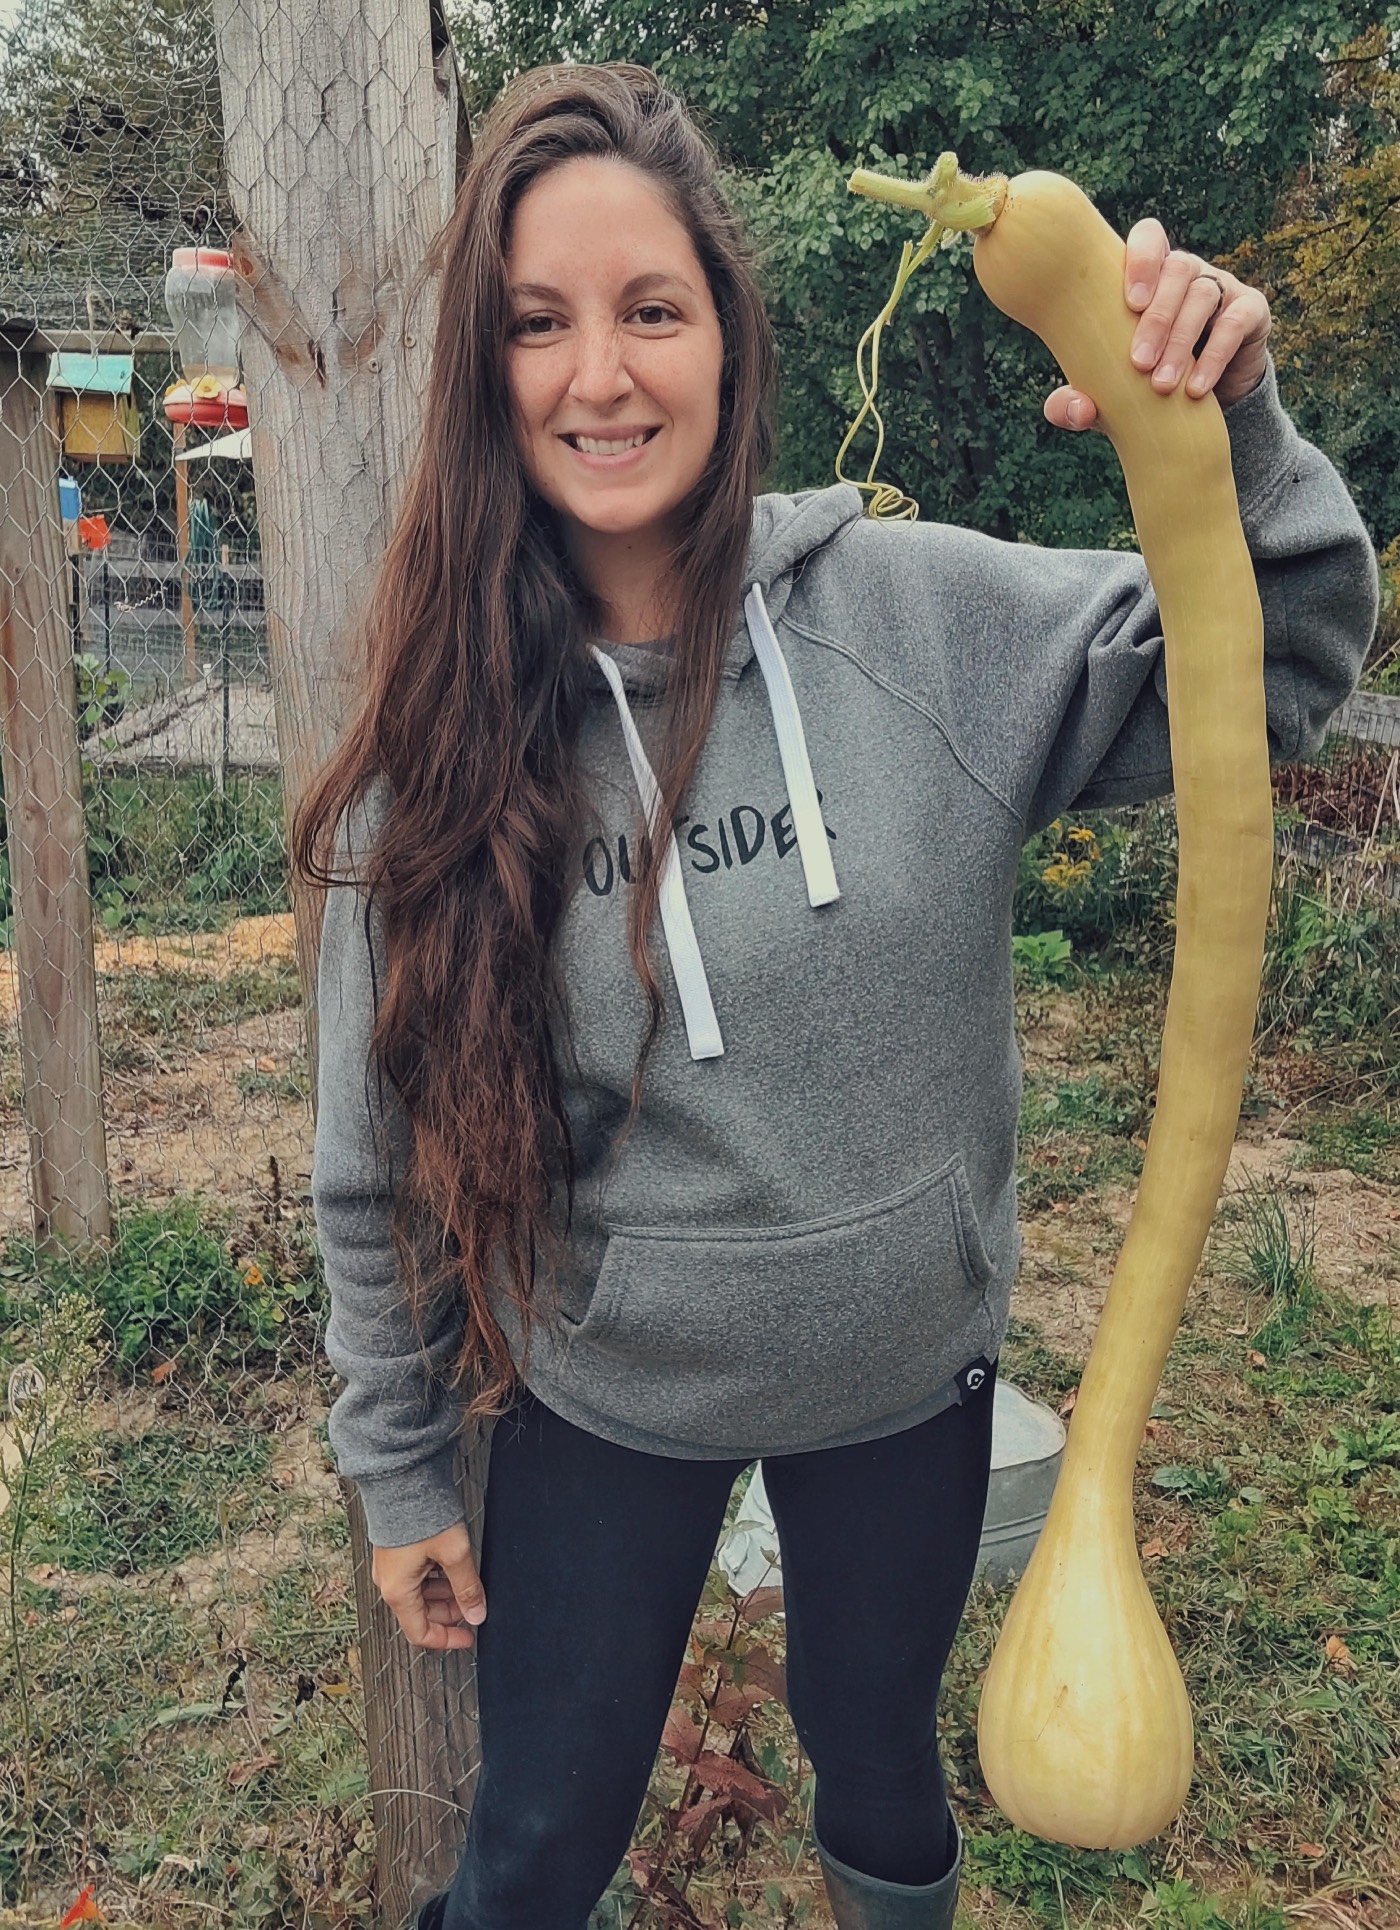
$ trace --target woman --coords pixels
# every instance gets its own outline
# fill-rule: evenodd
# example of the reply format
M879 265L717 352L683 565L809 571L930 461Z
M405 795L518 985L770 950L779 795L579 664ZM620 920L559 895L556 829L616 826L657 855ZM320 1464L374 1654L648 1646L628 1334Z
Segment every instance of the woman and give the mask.
M424 1930L582 1930L628 1847L734 1477L760 1455L782 1545L789 1708L816 1775L814 1836L838 1925L948 1930L962 1853L935 1744L938 1685L972 1577L988 1476L993 1384L1016 1263L1015 1138L1021 1077L1014 1032L1009 917L1021 844L1063 810L1143 799L1171 789L1161 633L1140 556L1006 544L956 527L870 521L854 486L759 494L771 455L773 345L748 251L717 185L714 155L677 100L640 66L540 68L511 84L487 117L440 249L441 304L423 445L367 616L363 705L297 817L300 876L331 880L321 944L319 1096L313 1194L332 1302L326 1354L346 1382L328 1422L339 1469L360 1487L380 1590L417 1646L478 1646L482 1768L457 1881L419 1913ZM1166 392L1190 373L1227 408L1236 483L1266 613L1268 718L1276 757L1307 756L1356 680L1377 617L1376 563L1335 469L1298 435L1277 402L1264 297L1175 250L1153 219L1132 229L1127 266L1144 378ZM462 1419L494 1420L478 1571L451 1462ZM1059 388L1044 406L1054 424L1093 423L1092 401ZM659 907L665 942L659 964L646 946Z

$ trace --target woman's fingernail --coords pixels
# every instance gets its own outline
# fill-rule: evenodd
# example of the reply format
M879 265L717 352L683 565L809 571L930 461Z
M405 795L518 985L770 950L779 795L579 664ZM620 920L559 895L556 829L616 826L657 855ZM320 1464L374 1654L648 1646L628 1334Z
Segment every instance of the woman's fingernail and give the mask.
M1075 427L1081 426L1084 418L1084 409L1082 403L1076 401L1069 403L1067 413L1070 424Z
M1132 359L1135 365L1141 368L1146 368L1152 363L1154 356L1154 351L1149 342L1143 341L1136 344L1132 350Z
M1135 306L1142 306L1149 300L1149 291L1146 285L1140 282L1132 285L1129 292L1129 302Z
M1206 378L1199 373L1195 373L1190 378L1187 385L1189 392L1196 395L1203 393L1207 387Z
M1156 379L1160 381L1164 387L1174 387L1177 379L1177 372L1171 363L1164 363L1157 368Z

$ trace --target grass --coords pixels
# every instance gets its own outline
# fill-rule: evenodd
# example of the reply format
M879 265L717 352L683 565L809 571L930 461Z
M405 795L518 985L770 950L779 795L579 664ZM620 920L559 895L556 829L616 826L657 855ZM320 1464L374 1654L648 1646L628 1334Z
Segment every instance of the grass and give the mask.
M1107 1183L1130 1184L1141 1171L1143 1154L1136 1137L1147 1109L1142 1093L1102 1071L1079 1078L1027 1078L1022 1092L1018 1196L1022 1212L1031 1212L1090 1193Z
M1331 1112L1306 1120L1302 1128L1307 1151L1301 1163L1306 1170L1345 1167L1361 1177L1393 1184L1400 1183L1400 1123L1384 1114L1363 1107L1343 1112Z

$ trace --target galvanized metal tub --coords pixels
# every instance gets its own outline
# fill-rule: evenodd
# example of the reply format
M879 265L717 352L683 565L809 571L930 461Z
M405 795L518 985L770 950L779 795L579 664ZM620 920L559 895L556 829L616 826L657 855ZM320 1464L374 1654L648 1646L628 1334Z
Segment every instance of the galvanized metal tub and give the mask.
M994 1391L992 1465L977 1567L978 1577L999 1585L1015 1580L1023 1571L1043 1525L1063 1457L1067 1431L1055 1413L1008 1382L999 1380ZM778 1541L759 1462L732 1523L720 1538L716 1559L733 1588L742 1595L757 1587L782 1588Z

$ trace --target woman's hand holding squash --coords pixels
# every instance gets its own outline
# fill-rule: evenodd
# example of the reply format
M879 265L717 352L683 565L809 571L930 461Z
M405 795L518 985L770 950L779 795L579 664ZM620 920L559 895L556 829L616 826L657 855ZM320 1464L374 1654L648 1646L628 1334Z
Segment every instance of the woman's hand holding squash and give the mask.
M1273 321L1267 297L1189 251L1170 248L1164 227L1155 217L1138 221L1128 234L1123 298L1139 318L1132 340L1132 361L1158 393L1170 394L1185 377L1188 397L1197 398L1213 391L1221 407L1227 408L1260 385L1266 370L1266 341ZM1060 386L1045 400L1044 415L1056 427L1079 430L1094 428L1097 413L1092 399L1070 386Z

